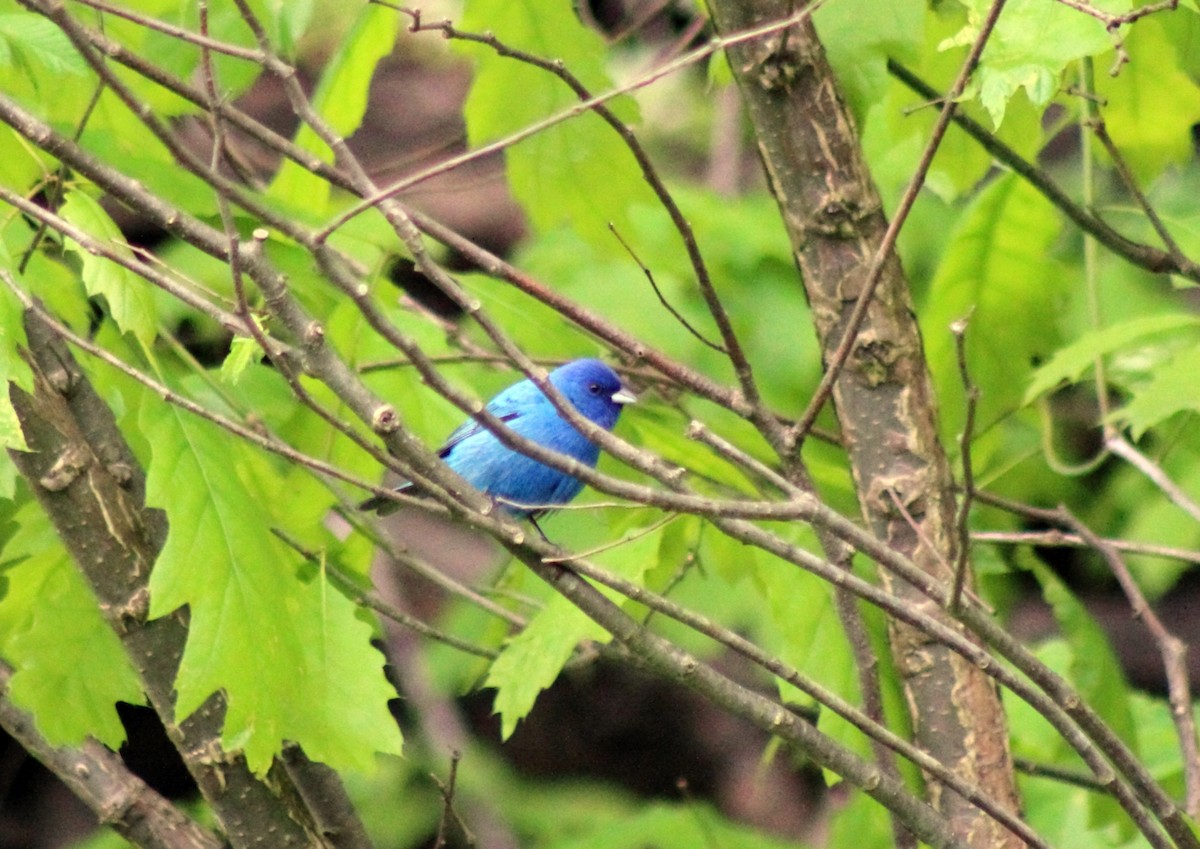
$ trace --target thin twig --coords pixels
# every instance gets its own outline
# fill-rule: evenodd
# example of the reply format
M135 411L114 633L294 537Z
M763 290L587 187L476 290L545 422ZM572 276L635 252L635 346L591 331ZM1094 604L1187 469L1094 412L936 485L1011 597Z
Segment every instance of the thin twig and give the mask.
M978 122L961 112L955 112L951 119L991 155L1022 177L1054 206L1061 211L1082 230L1092 235L1109 250L1137 266L1155 273L1176 274L1194 282L1200 282L1200 265L1190 259L1173 257L1167 252L1129 239L1115 230L1086 207L1074 202L1066 192L1052 180L1046 172L1027 160ZM889 59L887 65L889 73L922 97L931 101L940 98L939 92L897 61Z
M608 225L610 230L635 263L639 266L661 304L692 336L709 348L723 354L728 353L725 347L708 339L685 318L669 301L658 286L650 269L645 265L620 233L613 222Z
M642 538L663 527L678 518L682 514L670 514L635 532L628 534L620 539L577 553L573 553L561 556L554 556L543 558L543 563L558 563L570 561L577 557L590 557L622 546Z
M434 627L391 604L374 593L362 590L357 581L324 556L307 548L283 529L272 527L270 532L309 562L319 567L344 594L355 603L373 610L388 619L419 634L468 654L493 660L499 653L495 650L477 646Z
M1167 629L1149 604L1119 553L1074 516L1066 507L1059 507L1064 523L1083 539L1102 556L1125 593L1134 616L1145 624L1160 651L1167 680L1169 705L1179 739L1185 779L1186 810L1194 818L1200 811L1200 749L1198 749L1186 659L1187 645Z
M706 445L726 459L756 474L790 496L805 494L809 491L797 485L766 463L760 460L714 432L705 424L697 420L692 420L684 433L687 438L696 440Z
M1182 509L1194 520L1200 521L1200 506L1185 493L1178 485L1174 483L1161 467L1141 452L1137 448L1118 433L1112 431L1105 440L1105 446L1111 453L1127 461L1159 488L1168 499Z
M975 490L974 475L971 454L971 444L974 434L975 417L980 393L970 376L966 355L965 334L970 316L951 323L951 331L954 337L956 356L960 377L965 393L966 412L963 430L959 438L963 480L961 501L956 518L957 549L954 567L954 580L947 608L953 613L959 610L970 562L969 518Z
M157 19L97 0L73 0L73 2L128 21L186 43L194 44L206 50L245 60L253 64L261 66L266 58L261 52L213 39L204 34L200 35L186 28L164 22Z
M972 532L971 537L973 541L1000 544L1028 545L1038 547L1090 547L1079 535L1065 533L1058 530L1009 532L997 531L980 531ZM1116 550L1132 554L1176 560L1191 563L1200 562L1200 550L1178 548L1148 543L1109 538L1103 538L1104 543Z
M473 835L455 809L453 804L456 787L458 766L462 757L461 753L456 750L451 753L451 761L448 781L444 783L435 775L430 776L438 787L443 801L443 807L439 822L433 849L444 849L447 842L447 828L452 818L463 832L467 846L475 846L475 841Z
M1175 11L1178 6L1178 0L1162 0L1142 6L1122 14L1117 14L1106 12L1083 0L1055 0L1060 4L1084 13L1095 18L1103 23L1108 31L1112 31L1121 26L1135 22L1144 17L1164 11Z
M1059 781L1074 786L1104 794L1110 795L1107 787L1101 782L1081 771L1068 769L1054 765L1037 762L1030 759L1014 756L1013 761L1015 769L1031 777L1040 777Z
M1141 208L1172 258L1180 264L1188 262L1182 250L1168 230L1141 187L1121 152L1108 133L1106 123L1097 116L1090 124L1091 130L1104 147L1116 168L1122 182Z

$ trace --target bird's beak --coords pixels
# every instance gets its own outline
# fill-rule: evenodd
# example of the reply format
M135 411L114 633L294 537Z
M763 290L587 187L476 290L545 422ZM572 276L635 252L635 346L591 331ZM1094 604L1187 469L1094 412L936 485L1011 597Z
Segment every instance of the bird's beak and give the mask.
M637 403L638 399L636 395L626 387L622 386L611 396L613 401L621 405Z

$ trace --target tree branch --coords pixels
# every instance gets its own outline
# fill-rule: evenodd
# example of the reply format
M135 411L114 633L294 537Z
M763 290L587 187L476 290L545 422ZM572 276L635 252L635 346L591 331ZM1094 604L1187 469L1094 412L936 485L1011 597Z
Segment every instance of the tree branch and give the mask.
M6 696L11 670L0 661L0 726L28 752L54 774L95 813L100 824L111 828L119 835L142 849L224 849L225 844L152 789L126 767L121 758L94 740L89 739L77 748L54 746L38 732L33 717L13 704Z

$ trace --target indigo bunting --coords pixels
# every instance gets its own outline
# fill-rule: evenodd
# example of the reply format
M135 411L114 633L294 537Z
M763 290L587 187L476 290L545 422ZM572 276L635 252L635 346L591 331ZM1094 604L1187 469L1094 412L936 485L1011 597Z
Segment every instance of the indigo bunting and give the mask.
M553 506L567 503L580 492L584 484L574 477L550 467L504 445L496 435L471 418L453 432L438 453L451 469L476 488L499 502L510 515L534 521ZM600 448L565 420L537 386L527 378L503 390L486 405L486 409L523 437L595 468ZM616 423L623 406L637 400L611 368L597 359L578 359L551 371L549 381L583 416L609 431ZM401 505L378 495L361 503L360 508L388 514ZM397 491L415 490L412 483L397 486Z

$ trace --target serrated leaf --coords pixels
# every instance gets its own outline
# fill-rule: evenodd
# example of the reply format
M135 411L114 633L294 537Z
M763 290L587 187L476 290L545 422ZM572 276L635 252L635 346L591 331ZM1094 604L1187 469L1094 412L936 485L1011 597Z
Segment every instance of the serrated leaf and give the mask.
M1181 313L1135 319L1087 333L1072 343L1058 350L1046 364L1034 372L1025 392L1023 403L1027 404L1062 383L1077 380L1085 371L1093 366L1097 358L1147 342L1162 334L1194 329L1200 326L1200 318Z
M28 502L17 515L19 527L4 549L5 558L19 561L5 570L9 590L0 598L0 655L15 668L9 692L13 702L31 712L45 738L58 745L78 745L89 735L115 749L124 741L125 733L115 708L116 701L144 704L141 688L118 638L102 618L97 601L54 532L52 525L35 503Z
M82 263L82 278L89 296L104 296L111 315L121 331L131 333L148 348L156 333L157 317L153 298L148 284L127 269L105 258L93 254L71 239L63 238L66 249L78 256ZM132 260L133 256L116 224L98 202L82 191L70 191L59 212L62 217L114 252Z
M610 635L563 596L556 594L533 618L522 632L515 636L502 650L489 669L485 686L497 689L494 708L502 720L502 738L507 739L515 730L518 722L532 710L538 694L551 685L578 644L585 640L609 641ZM606 551L591 558L608 571L640 583L646 571L654 565L662 540L662 527L655 531ZM605 595L620 603L625 600L611 591L601 588Z
M1135 438L1139 438L1149 429L1175 413L1186 410L1200 410L1200 398L1196 392L1196 377L1200 372L1200 347L1194 347L1177 353L1167 362L1155 369L1149 385L1135 390L1132 399L1125 405L1111 414L1109 418L1129 424Z
M586 639L603 640L608 636L603 629L562 596L554 596L522 631L509 642L490 666L484 687L497 689L493 710L501 715L501 738L507 740L515 730L517 725L532 709L538 695L552 684L579 642Z
M385 5L369 3L361 7L357 19L325 69L313 97L313 107L339 136L347 137L359 126L366 111L370 83L379 61L391 53L399 28L400 14ZM327 181L314 175L290 159L285 159L269 190L271 195L301 208L321 212L328 206L330 187ZM332 152L307 124L302 124L295 140L297 145L317 154L327 161L332 161Z
M610 221L622 232L629 232L628 211L634 203L652 199L642 180L636 162L612 130L591 112L568 119L505 150L510 187L538 231L546 232L565 225L574 229L588 242L609 253L620 249L607 229ZM582 25L569 4L532 2L528 0L473 0L467 5L462 26L465 30L492 31L506 45L546 59L559 60L595 95L613 87L602 66L606 48L600 35ZM470 55L476 61L476 72L464 111L471 143L477 145L504 137L559 112L579 101L570 89L550 73L477 46L455 43L455 47ZM628 124L636 121L636 106L630 97L619 97L606 104Z
M1045 106L1058 90L1060 77L1068 66L1086 56L1097 56L1113 52L1113 42L1101 21L1062 4L1037 0L1010 0L1005 7L983 53L968 94L978 96L997 127L1002 123L1008 101L1023 87L1035 107ZM962 31L942 44L941 49L969 45L977 37L983 20L992 4L990 0L961 0L968 10L968 22ZM1128 0L1110 0L1094 4L1105 11L1122 12L1129 8Z
M171 532L151 576L151 614L159 617L185 604L190 606L190 633L177 680L179 718L185 717L217 689L226 691L228 706L223 738L226 745L243 750L252 769L264 773L286 739L301 744L309 755L336 768L370 769L376 752L400 753L400 735L386 705L395 694L384 678L382 657L370 644L373 628L357 616L357 608L319 576L299 577L297 556L276 539L269 529L287 523L272 516L272 505L286 505L288 500L263 458L213 425L163 405L148 393L142 403L138 420L154 454L148 468L147 503L167 509Z

